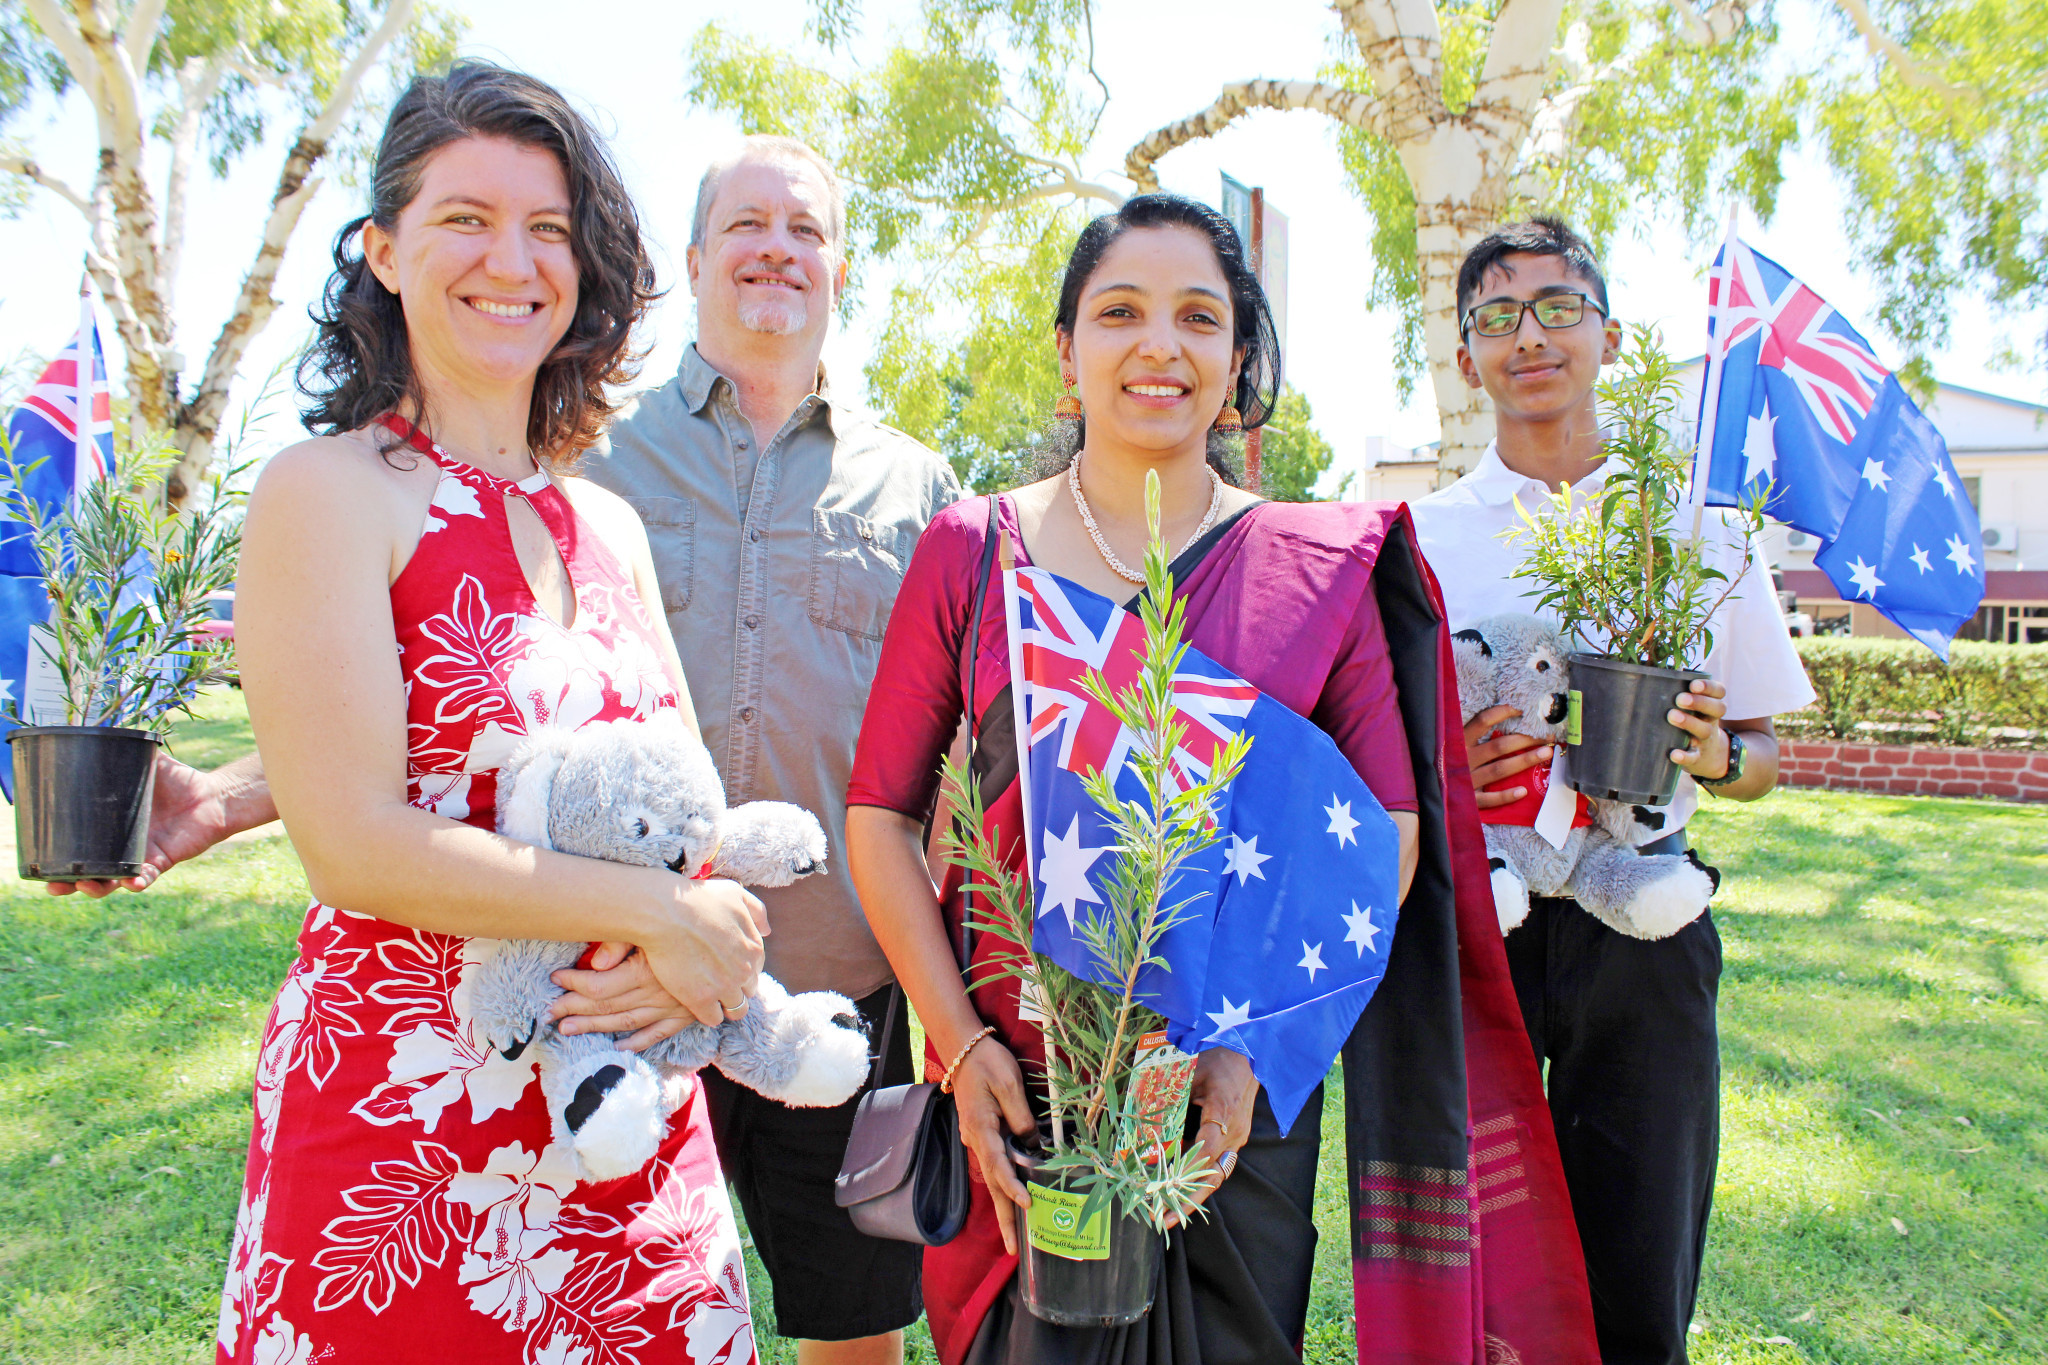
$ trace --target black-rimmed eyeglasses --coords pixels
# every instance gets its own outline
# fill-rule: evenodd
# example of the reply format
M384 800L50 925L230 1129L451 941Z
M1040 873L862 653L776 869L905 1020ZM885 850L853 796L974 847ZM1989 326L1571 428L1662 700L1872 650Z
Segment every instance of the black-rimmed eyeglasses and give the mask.
M1507 336L1519 330L1525 311L1533 311L1541 327L1547 330L1561 330L1577 326L1588 307L1605 316L1602 307L1581 292L1561 292L1526 301L1498 300L1477 305L1467 313L1461 324L1461 335L1468 335L1473 332L1489 337Z

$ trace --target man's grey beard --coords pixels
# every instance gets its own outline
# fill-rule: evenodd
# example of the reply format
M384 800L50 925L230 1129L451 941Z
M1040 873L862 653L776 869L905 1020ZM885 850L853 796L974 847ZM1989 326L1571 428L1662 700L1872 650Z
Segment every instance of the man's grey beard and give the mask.
M761 301L740 306L738 313L738 321L746 329L768 335L792 335L801 332L808 323L808 307L802 302Z

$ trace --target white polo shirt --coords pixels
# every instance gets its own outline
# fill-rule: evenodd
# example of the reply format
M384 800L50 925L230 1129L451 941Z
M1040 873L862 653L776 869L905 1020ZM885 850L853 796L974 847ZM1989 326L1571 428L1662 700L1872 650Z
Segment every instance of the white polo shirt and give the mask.
M1550 509L1555 491L1506 467L1491 444L1478 465L1456 483L1410 504L1423 553L1440 584L1451 628L1456 631L1498 613L1517 611L1546 616L1527 595L1538 591L1535 582L1509 577L1526 555L1526 543L1509 544L1500 533L1522 523L1515 500L1534 515ZM1812 701L1815 695L1792 643L1760 550L1712 619L1713 648L1693 664L1724 685L1729 719L1755 719L1797 710ZM1703 524L1714 566L1730 573L1741 562L1742 526L1729 524L1725 510L1708 508ZM1642 829L1645 842L1681 829L1698 805L1697 787L1683 774L1661 829ZM1572 487L1575 507L1597 494L1619 462L1612 459Z

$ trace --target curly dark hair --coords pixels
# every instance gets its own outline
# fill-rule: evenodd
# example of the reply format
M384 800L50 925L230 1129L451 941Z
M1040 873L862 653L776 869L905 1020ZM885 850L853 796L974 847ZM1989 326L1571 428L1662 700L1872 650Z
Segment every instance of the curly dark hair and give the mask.
M345 225L334 240L334 270L312 315L318 333L298 367L297 384L308 401L301 418L309 430L329 435L365 427L386 412L410 406L422 412L421 426L428 425L400 298L375 278L364 257L361 231L370 222L388 232L419 190L426 164L441 148L466 137L496 137L554 153L563 169L570 197L570 243L579 274L579 302L570 326L535 375L527 435L530 448L553 467L565 471L606 429L614 408L604 389L636 378L642 354L632 348L633 331L659 294L636 208L602 139L557 89L532 77L484 62L464 61L442 75L414 79L392 109L380 142L371 185L371 211Z
M1228 286L1232 302L1234 344L1243 354L1233 401L1246 431L1263 425L1272 417L1280 389L1281 354L1269 304L1233 223L1216 208L1182 195L1152 192L1128 199L1118 210L1093 218L1080 232L1064 272L1054 324L1057 331L1073 333L1081 296L1109 248L1129 230L1175 226L1192 229L1208 239ZM1071 463L1085 436L1084 422L1055 424L1034 460L1034 475L1041 478L1060 473ZM1212 432L1207 461L1232 484L1241 484L1240 439Z

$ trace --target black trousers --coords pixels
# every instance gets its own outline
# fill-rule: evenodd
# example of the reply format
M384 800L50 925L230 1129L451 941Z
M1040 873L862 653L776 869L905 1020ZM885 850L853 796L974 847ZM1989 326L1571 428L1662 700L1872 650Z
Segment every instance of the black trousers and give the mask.
M1720 1067L1715 1012L1723 949L1709 913L1666 940L1644 941L1617 934L1569 899L1533 898L1530 915L1504 941L1516 990L1539 1065L1547 1064L1548 1098L1586 1262L1603 1365L1683 1365L1697 1291L1718 1156Z
M834 1180L845 1152L859 1096L836 1108L789 1108L738 1086L712 1068L701 1073L721 1166L737 1197L773 1289L776 1331L782 1337L833 1341L863 1338L906 1327L922 1315L921 1246L865 1236L834 1201ZM900 1007L878 1083L884 1087L912 1080L909 1026ZM855 1002L871 1039L878 1045L886 1012L896 991L892 985Z

